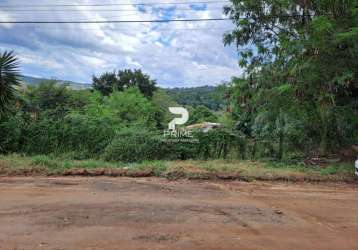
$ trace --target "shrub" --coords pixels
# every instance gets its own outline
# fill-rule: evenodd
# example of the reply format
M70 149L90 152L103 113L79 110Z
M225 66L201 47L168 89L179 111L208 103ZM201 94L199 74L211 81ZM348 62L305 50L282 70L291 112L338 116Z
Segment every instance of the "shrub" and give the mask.
M22 145L21 144L21 138L23 130L25 126L25 122L20 111L18 113L4 117L0 123L0 152L4 153L21 151L20 150Z
M194 137L198 139L199 143L178 142L170 143L166 143L163 139L162 135L159 132L133 128L124 130L116 135L115 137L106 148L103 156L104 160L115 161L134 162L146 160L176 160L199 159L229 158L234 158L245 153L242 139L236 136L229 131L223 130L213 130L207 133L197 132L194 133Z
M24 142L23 151L29 154L45 154L57 152L60 150L60 139L63 133L63 119L52 119L50 113L44 112L35 119L30 119L26 127L26 131L24 132L23 137Z
M202 159L231 158L235 158L240 157L244 159L246 156L246 143L245 139L239 136L235 133L227 129L224 128L212 130L207 133L198 132L194 134L199 140L199 142L196 154L197 154L197 158Z
M134 128L129 129L125 129L117 134L111 142L106 148L103 156L105 160L114 161L132 162L136 162L145 160L149 160L158 159L162 158L164 151L162 147L162 143L157 139L157 135L155 133L142 129Z

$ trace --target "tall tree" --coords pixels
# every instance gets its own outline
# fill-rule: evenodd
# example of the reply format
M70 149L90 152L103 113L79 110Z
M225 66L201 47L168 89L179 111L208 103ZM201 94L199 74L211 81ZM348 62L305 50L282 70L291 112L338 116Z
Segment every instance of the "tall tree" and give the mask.
M100 91L103 94L101 95L107 96L111 93L116 89L119 90L118 87L118 80L115 72L106 72L99 76L100 77L93 76L92 79L92 87L96 90Z
M4 113L11 101L15 100L16 94L16 86L19 86L21 84L20 79L19 66L19 62L17 58L12 51L6 51L0 54L0 116L4 114Z
M356 98L358 91L358 62L356 58L358 51L358 0L274 0L253 1L247 0L232 0L232 4L224 9L225 13L231 17L236 27L233 31L224 35L224 44L234 43L238 46L240 58L240 65L246 69L247 80L240 88L247 88L250 94L243 98L237 100L241 108L245 103L254 108L254 113L251 117L251 122L256 129L261 126L255 126L255 121L262 120L257 118L267 117L272 123L271 129L277 129L279 133L281 148L286 127L291 127L288 121L305 120L306 138L318 137L320 153L325 154L328 148L329 140L336 147L339 133L347 141L349 133L342 132L342 121L347 120L349 116L357 116L357 103ZM345 131L354 131L354 124L346 124ZM270 116L262 116L266 113Z
M153 93L156 89L156 81L151 79L149 75L145 74L139 69L132 70L130 69L126 69L124 70L120 70L117 74L114 72L111 73L107 72L103 74L99 77L93 76L93 88L99 91L106 96L115 91L122 91L128 88L133 87L137 87L144 96L148 97L152 97Z

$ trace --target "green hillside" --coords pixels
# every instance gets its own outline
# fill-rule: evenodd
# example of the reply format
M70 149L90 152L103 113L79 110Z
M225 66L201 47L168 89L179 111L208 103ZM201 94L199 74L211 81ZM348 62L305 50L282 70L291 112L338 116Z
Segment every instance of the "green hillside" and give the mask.
M28 76L22 76L23 81L25 84L32 85L37 85L42 82L45 81L49 81L54 80L59 83L62 84L67 84L71 87L75 89L86 89L91 87L91 84L72 82L74 81L69 81L57 79L41 78L34 77Z

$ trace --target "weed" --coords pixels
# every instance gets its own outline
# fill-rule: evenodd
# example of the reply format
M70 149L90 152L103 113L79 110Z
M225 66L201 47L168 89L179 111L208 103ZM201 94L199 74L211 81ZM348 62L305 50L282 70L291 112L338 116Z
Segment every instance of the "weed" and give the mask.
M317 167L305 166L301 164L287 164L279 162L267 161L263 162L243 160L220 160L198 161L193 160L183 161L145 161L138 163L109 162L102 160L74 160L73 157L67 158L63 156L59 158L47 155L39 155L30 157L16 154L0 155L0 172L4 175L10 174L15 175L27 175L39 173L33 169L40 169L41 173L54 174L63 174L72 169L94 171L101 169L115 170L127 172L129 176L140 176L150 172L156 176L162 176L171 179L184 178L205 179L218 177L221 178L247 180L326 180L333 181L354 180L354 169L351 164L341 164L335 163L326 167Z

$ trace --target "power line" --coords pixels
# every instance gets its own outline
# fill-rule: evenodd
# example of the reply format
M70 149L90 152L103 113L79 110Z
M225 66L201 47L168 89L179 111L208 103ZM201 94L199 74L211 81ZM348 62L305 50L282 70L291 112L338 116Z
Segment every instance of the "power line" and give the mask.
M114 16L102 16L102 15L98 17L89 18L76 20L77 21L95 21L103 19L114 19L124 17L134 16L138 16L138 13L133 13L129 14L121 14L119 17L118 15Z
M161 13L143 12L139 12L141 11L133 12L135 11L131 12L124 12L118 13L116 16L116 13L107 13L94 13L90 13L97 17L96 18L92 18L80 19L78 20L85 20L83 21L92 20L113 19L117 19L122 17L126 17L133 16L139 17L152 16L150 15L155 14L159 15ZM178 15L183 14L194 14L198 12L198 11L191 9L176 9L177 13L176 12L174 16L173 14L173 18ZM82 16L82 13L72 13L64 17L68 20L69 18ZM41 16L41 19L45 18L52 14L48 13L36 13L36 16L39 17ZM12 20L12 18L16 20L20 15L20 14L16 13L8 13L9 17L13 17L9 20ZM217 9L217 11L214 11L214 9L209 9L211 10L213 14L217 14L220 16L222 13L222 9ZM33 13L28 12L30 13L21 13L21 14L22 19L28 15L33 16ZM26 18L25 20L21 20L23 21L27 21Z
M155 31L189 31L208 30L220 30L231 31L227 28L221 27L222 28L217 27L209 28L200 27L196 27L198 28L159 28L148 30L139 30L140 32ZM101 30L120 31L130 31L133 29L113 28L107 27L87 28L81 28L83 27L78 28L76 27L75 31L80 30ZM54 27L34 26L28 26L27 28L51 30L73 30L73 28L59 27Z
M94 7L115 6L142 6L163 5L176 5L197 4L211 4L224 3L228 3L231 1L223 0L221 1L204 1L184 2L157 2L137 3L128 3L98 4L66 4L36 5L0 5L0 8L17 8L22 7L20 8L38 7L42 7L46 8L51 7Z
M136 9L55 9L51 10L39 9L25 9L21 10L6 10L5 9L6 13L11 13L22 12L20 13L27 12L51 12L49 13L58 12L79 12L83 11L90 12L140 12L140 10ZM171 10L175 10L173 11L181 10L189 10L198 11L217 10L222 10L222 6L218 8L208 8L201 10L196 10L192 8L175 8ZM168 11L170 7L159 7L164 10Z
M146 20L101 20L93 21L89 20L77 21L0 21L0 24L99 24L104 23L102 24L109 23L156 23L177 22L191 22L212 21L218 21L233 20L230 18L206 18L202 19L168 19Z
M89 20L67 21L0 21L0 24L95 24L118 23L158 23L179 22L190 22L213 21L223 21L232 20L234 21L239 19L242 20L249 20L250 18L245 17L237 18L233 18L229 17L227 18L206 18L198 19L194 18L188 19L167 19L145 20ZM315 16L313 15L266 15L259 18L291 18L309 16Z
M62 9L50 10L38 10L40 9L32 10L27 9L25 10L6 10L5 12L9 14L24 13L28 13L32 14L34 12L38 12L42 14L41 12L48 14L59 12L83 12L81 11L90 12L141 12L140 10L136 9L72 9L66 10ZM218 10L223 11L222 7L201 9L197 10L192 8L179 8L169 9L168 7L164 7L160 9L155 9L157 10L170 11L180 11L184 10L189 11L213 11ZM142 11L142 13L146 13L148 11Z

